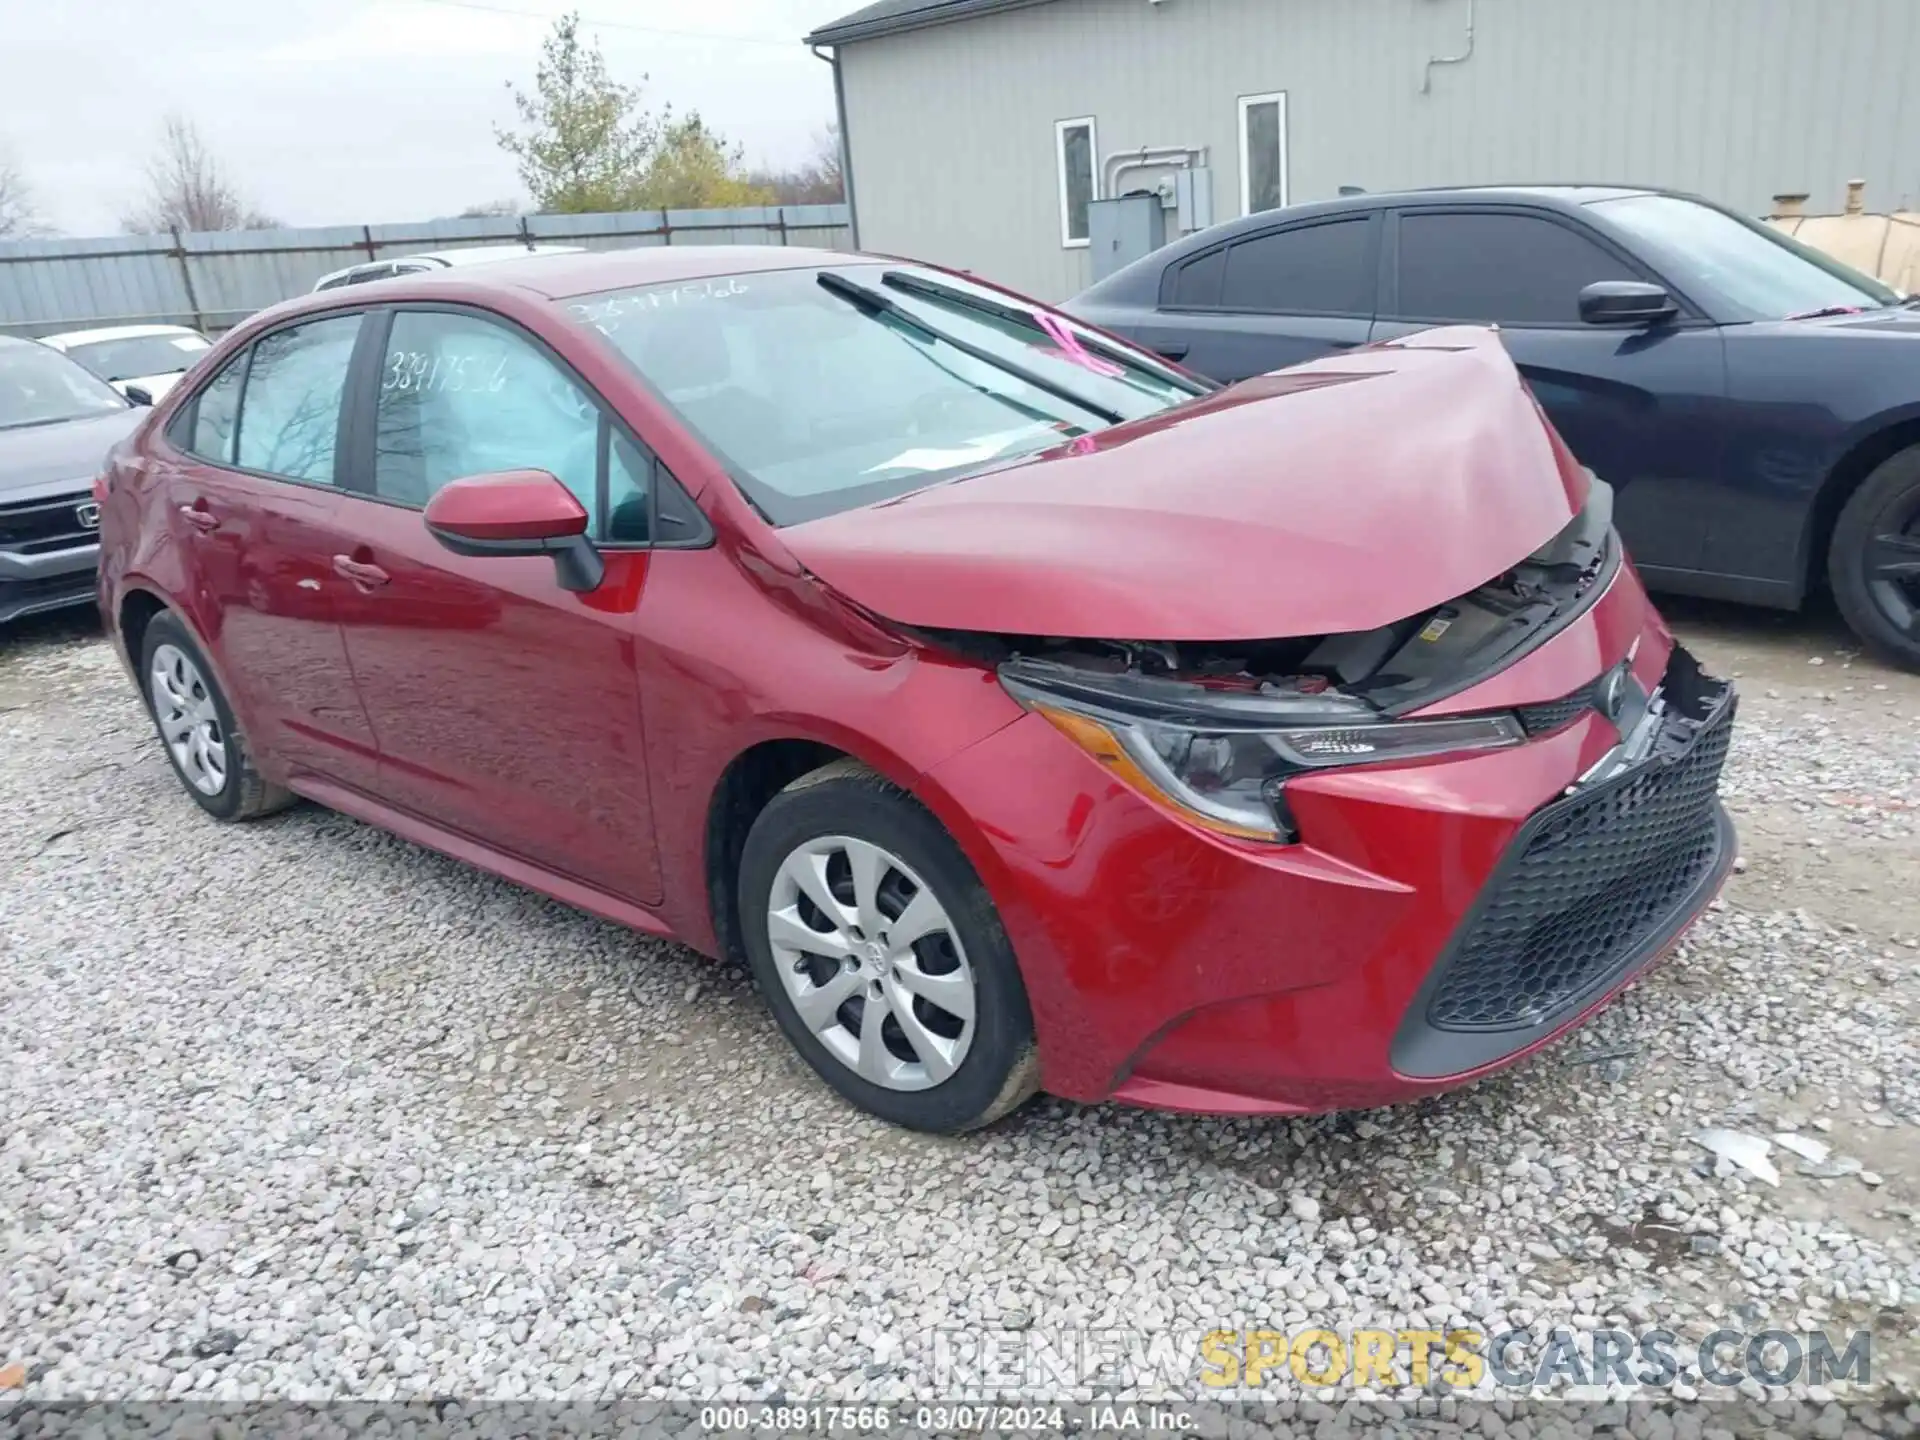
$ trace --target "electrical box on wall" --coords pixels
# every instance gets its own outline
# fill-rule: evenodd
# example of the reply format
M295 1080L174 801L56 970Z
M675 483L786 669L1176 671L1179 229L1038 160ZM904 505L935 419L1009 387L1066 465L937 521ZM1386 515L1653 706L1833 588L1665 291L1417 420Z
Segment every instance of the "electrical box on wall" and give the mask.
M1174 172L1174 203L1177 230L1182 233L1189 233L1210 227L1214 222L1212 199L1212 175L1210 167L1200 166L1180 169Z
M1093 280L1099 280L1166 244L1165 211L1158 194L1149 190L1113 198L1093 201L1089 207L1090 256Z

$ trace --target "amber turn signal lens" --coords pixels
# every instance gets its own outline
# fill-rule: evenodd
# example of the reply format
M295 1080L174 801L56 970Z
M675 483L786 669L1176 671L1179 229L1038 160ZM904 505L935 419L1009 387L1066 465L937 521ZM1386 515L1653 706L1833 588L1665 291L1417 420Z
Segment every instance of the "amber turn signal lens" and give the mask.
M1114 734L1100 722L1079 714L1042 705L1034 708L1083 750L1112 772L1115 777L1150 800L1177 813L1183 819L1217 834L1272 843L1282 837L1274 830L1262 830L1236 825L1198 811L1180 801L1152 779L1128 753Z

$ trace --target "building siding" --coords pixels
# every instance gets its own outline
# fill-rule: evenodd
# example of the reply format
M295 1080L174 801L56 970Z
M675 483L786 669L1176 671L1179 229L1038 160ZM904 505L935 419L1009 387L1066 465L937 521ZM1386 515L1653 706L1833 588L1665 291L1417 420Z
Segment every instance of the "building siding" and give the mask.
M1920 88L1911 79L1920 49L1920 4L1912 0L1160 0L1056 0L1043 4L850 44L840 54L861 246L965 268L1048 299L1065 299L1090 282L1088 251L1061 246L1053 122L1093 115L1101 159L1146 146L1206 147L1216 221L1239 214L1238 96L1287 92L1289 199L1328 199L1346 184L1375 189L1538 180L1635 182L1690 189L1759 215L1778 192L1810 191L1813 209L1838 208L1848 178L1865 178L1870 209L1920 198ZM1433 66L1425 94L1426 60L1463 50L1470 7L1475 21L1474 54L1461 64Z

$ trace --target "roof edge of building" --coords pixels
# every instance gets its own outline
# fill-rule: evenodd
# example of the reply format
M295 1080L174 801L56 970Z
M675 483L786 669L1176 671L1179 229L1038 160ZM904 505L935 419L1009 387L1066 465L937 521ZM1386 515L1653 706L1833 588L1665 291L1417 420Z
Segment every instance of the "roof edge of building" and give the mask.
M986 14L1043 4L1049 0L924 0L910 8L869 16L870 7L823 26L804 37L803 44L836 46L978 17Z

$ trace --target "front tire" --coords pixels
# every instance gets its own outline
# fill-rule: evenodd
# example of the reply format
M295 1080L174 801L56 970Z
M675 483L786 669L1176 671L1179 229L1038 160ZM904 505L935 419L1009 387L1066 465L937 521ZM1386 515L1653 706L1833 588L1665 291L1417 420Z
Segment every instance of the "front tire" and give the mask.
M988 894L954 841L927 810L857 761L841 761L794 781L763 809L745 843L738 888L740 921L756 981L783 1032L812 1068L845 1098L883 1119L912 1129L952 1134L986 1125L1015 1109L1037 1090L1038 1066L1030 1011L1013 952Z
M1900 667L1920 672L1920 445L1895 454L1874 470L1849 500L1836 523L1829 554L1829 576L1837 605L1851 628L1872 653Z
M170 614L162 613L149 622L143 638L140 666L143 692L167 757L188 794L212 817L226 822L253 818L286 807L295 797L263 780L209 663L183 625Z

